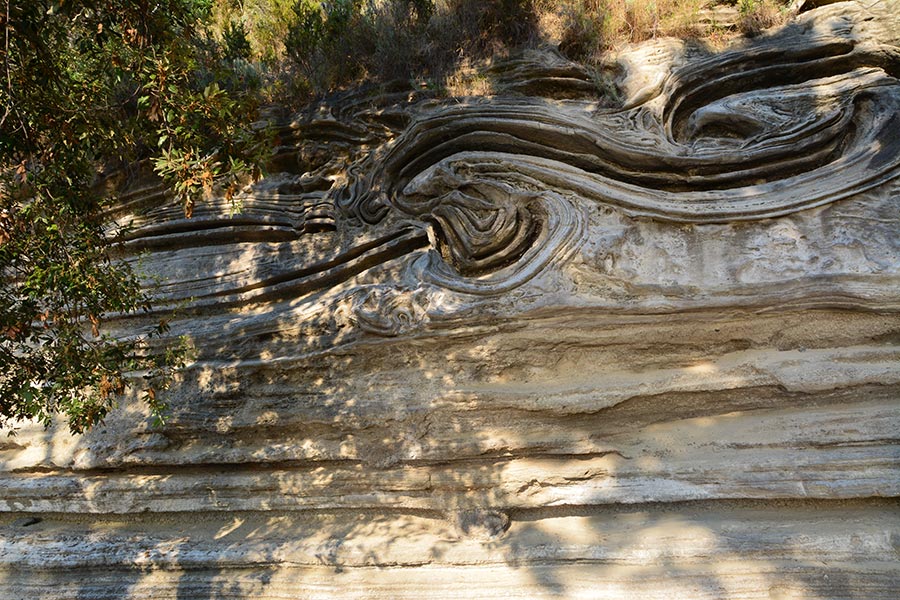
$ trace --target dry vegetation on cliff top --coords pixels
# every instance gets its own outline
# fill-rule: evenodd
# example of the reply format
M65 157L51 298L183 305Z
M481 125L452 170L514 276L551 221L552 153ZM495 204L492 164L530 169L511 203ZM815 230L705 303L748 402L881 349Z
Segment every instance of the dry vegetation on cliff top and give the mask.
M211 33L271 83L266 89L274 101L293 105L312 96L367 81L406 79L448 91L450 95L483 93L491 91L476 67L518 49L547 45L557 47L566 58L590 65L598 64L606 52L630 43L666 36L699 39L713 48L738 35L754 35L785 20L791 11L785 0L335 0L326 3L314 0L223 0L214 5Z

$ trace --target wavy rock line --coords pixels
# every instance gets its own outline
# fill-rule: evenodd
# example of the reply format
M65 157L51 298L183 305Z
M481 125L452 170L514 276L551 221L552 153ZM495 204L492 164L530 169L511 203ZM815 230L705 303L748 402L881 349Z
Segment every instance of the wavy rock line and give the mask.
M775 217L830 203L885 184L900 174L900 83L891 75L900 72L900 53L893 47L857 43L852 15L827 16L808 19L804 29L761 41L753 46L690 63L633 96L622 110L595 111L583 102L552 104L544 100L500 99L440 108L418 118L388 149L351 169L348 183L335 197L342 213L368 223L379 223L391 210L431 225L443 263L429 257L425 278L460 291L495 290L500 281L521 282L545 265L540 245L551 255L578 230L576 208L567 198L575 196L618 207L631 215L675 222L718 223ZM504 271L497 280L483 276Z

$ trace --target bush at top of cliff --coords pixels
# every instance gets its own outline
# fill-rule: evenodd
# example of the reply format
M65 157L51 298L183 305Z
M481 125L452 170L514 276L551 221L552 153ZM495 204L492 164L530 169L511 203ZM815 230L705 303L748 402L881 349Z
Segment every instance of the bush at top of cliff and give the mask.
M418 77L435 77L446 75L463 60L483 59L530 41L537 33L535 3L531 0L390 0L374 3L357 0L339 0L319 3L314 0L298 0L294 6L295 19L290 26L286 42L286 53L314 91L322 92L362 80L384 80Z
M513 49L544 44L557 45L570 59L591 63L599 60L605 51L625 44L665 36L688 38L716 34L730 27L733 31L753 34L784 19L785 11L775 0L742 0L737 23L700 25L701 10L709 5L703 0L388 0L365 2L361 0L295 0L285 40L286 55L300 72L295 88L321 93L357 82L410 78L444 80L461 66L507 55Z

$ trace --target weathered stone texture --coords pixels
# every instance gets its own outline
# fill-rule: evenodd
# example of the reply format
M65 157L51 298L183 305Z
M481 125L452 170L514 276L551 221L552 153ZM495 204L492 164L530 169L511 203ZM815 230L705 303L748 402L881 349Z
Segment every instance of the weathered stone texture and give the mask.
M0 446L0 598L896 598L900 587L900 315L900 54L894 3L834 3L803 13L787 28L714 55L665 39L630 49L618 57L622 106L605 108L586 71L549 52L525 55L495 68L496 97L444 100L398 88L350 92L283 125L273 163L278 172L245 191L239 215L223 197L200 205L189 221L154 181L134 181L113 221L133 224L124 260L141 260L162 299L178 309L170 333L190 336L199 354L169 395L174 414L163 429L150 428L140 401L127 401L104 425L82 438L27 425ZM122 335L148 325L151 316L120 319Z

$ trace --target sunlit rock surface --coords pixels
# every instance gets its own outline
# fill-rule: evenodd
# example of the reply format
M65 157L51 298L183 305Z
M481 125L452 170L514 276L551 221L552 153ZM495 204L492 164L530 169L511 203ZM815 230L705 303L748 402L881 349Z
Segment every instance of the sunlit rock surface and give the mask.
M105 424L82 438L25 424L17 436L0 442L0 598L897 598L900 585L900 97L897 3L837 3L802 13L789 27L712 55L667 39L622 52L616 68L621 103L611 108L586 71L549 52L525 55L495 67L496 96L445 100L401 86L348 93L282 126L270 176L244 192L238 214L224 197L200 204L190 220L153 180L134 179L112 219L130 228L127 250L175 316L170 334L190 336L199 355L168 396L174 412L165 428L151 428L139 401L126 402ZM122 335L139 331L163 313L118 322Z

